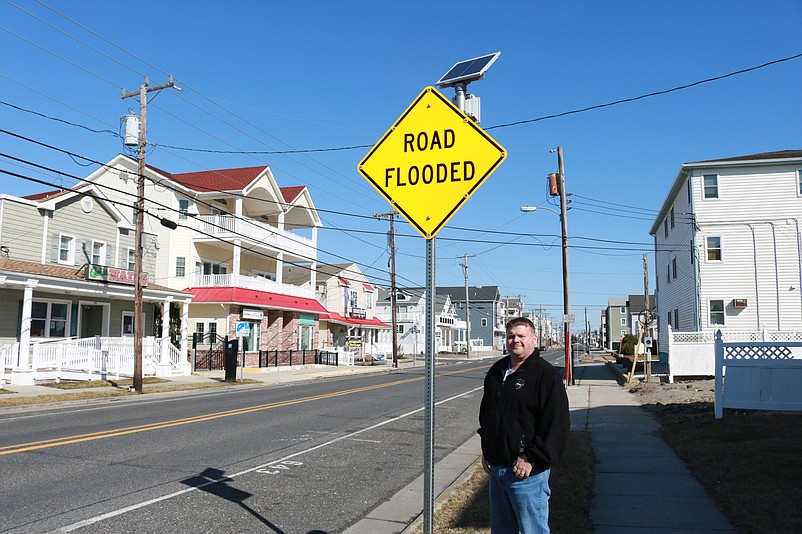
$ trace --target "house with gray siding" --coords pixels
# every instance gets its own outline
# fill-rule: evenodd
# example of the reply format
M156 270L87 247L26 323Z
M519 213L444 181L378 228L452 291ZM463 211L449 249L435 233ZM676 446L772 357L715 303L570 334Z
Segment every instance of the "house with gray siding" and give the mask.
M469 286L467 295L470 312L470 336L472 340L481 339L484 347L503 350L505 334L505 313L504 303L501 297L498 286ZM437 287L437 294L448 295L460 314L461 318L465 319L466 290L464 286L459 287Z
M32 383L31 348L34 344L71 338L114 337L131 337L134 330L134 299L133 260L134 226L95 184L21 198L0 194L0 346L15 346L14 354L4 350L3 372L15 384ZM151 235L145 235L143 306L145 336L159 336L157 324L169 313L170 303L187 307L192 295L157 284L153 275L157 248Z
M802 332L802 235L799 228L802 215L802 150L781 151L686 163L681 166L650 230L655 242L658 329L661 333L658 344L661 355L667 355L668 339L664 334L669 326L676 331L753 331L764 330L790 332Z

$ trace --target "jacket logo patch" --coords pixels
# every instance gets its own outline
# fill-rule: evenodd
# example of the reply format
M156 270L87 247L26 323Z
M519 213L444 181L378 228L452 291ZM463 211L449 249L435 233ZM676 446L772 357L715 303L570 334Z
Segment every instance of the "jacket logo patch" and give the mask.
M520 378L516 380L515 384L515 388L516 390L521 389L525 384L525 380L522 378Z

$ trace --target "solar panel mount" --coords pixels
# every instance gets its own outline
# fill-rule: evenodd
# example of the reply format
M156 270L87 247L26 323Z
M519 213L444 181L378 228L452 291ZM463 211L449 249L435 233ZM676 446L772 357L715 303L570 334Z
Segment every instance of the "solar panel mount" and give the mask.
M458 62L444 75L440 79L435 85L441 88L445 88L453 86L457 84L466 84L483 78L484 74L499 57L502 52L495 53L486 55Z

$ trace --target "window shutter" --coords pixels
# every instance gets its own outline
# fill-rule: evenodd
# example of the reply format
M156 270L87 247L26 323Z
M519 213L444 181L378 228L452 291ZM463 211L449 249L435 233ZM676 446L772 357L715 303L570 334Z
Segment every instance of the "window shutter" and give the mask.
M51 238L51 247L50 262L54 263L58 263L59 255L59 233L54 233Z

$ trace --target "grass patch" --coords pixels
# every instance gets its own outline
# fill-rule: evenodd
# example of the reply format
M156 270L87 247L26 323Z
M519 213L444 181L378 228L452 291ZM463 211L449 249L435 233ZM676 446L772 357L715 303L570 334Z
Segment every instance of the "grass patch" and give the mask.
M133 383L129 380L122 380L115 383L119 389L95 389L103 386L107 387L112 385L107 383L102 386L89 386L89 390L55 394L30 396L23 396L0 399L0 407L7 407L24 406L57 402L132 396L138 395L138 393L128 391L126 382ZM156 381L143 388L143 394L185 391L240 385L240 381L234 382L217 381L186 383L173 383L168 380L153 378L148 378L143 383L147 385L151 379ZM263 383L263 382L251 379L244 379L242 385ZM93 381L97 383L106 381ZM6 390L10 393L15 392Z
M83 389L90 388L110 387L127 388L133 384L133 379L120 379L118 380L91 380L87 381L71 380L58 382L50 382L39 384L46 387L63 390ZM145 377L142 384L158 384L170 382L169 380L155 377Z
M590 434L585 431L571 431L567 450L562 459L553 467L550 482L552 493L550 501L550 524L552 532L558 533L582 534L592 532L589 518L592 494L594 461L590 441ZM470 474L467 480L453 491L443 503L437 503L434 515L434 531L440 534L490 534L490 517L488 483L488 477L481 468L481 463L478 459L469 469ZM416 529L416 533L422 532L422 525Z
M717 505L741 533L782 533L802 531L802 510L799 506L802 494L802 414L725 410L725 419L715 420L711 404L701 414L698 405L645 405L659 421L666 411L671 418L661 426L660 435L674 450L704 487ZM677 416L684 410L688 411L686 419Z

